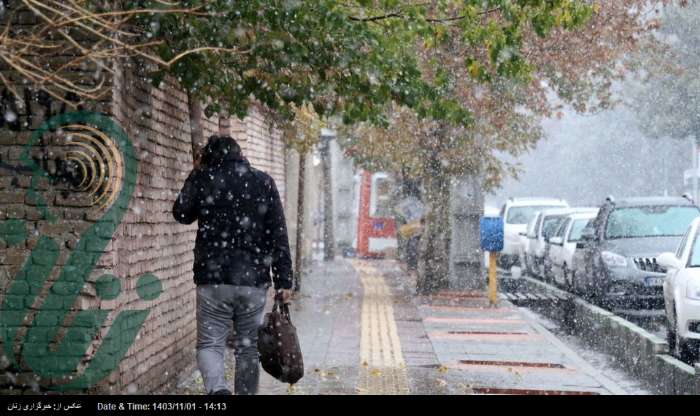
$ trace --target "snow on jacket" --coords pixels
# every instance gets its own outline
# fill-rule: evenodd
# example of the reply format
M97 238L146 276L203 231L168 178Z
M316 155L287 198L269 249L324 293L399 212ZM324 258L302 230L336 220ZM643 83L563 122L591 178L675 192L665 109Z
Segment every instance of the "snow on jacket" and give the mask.
M275 182L269 175L250 166L249 162L239 153L230 152L223 157L191 172L173 206L173 216L179 223L188 224L199 221L194 253L194 280L196 284L225 284L249 286L270 286L270 274L276 289L292 287L292 270L288 238L283 208Z

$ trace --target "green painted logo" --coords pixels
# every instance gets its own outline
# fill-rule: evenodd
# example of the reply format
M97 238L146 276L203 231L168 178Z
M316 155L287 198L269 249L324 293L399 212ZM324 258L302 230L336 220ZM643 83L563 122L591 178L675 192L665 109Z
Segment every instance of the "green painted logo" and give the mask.
M45 287L60 255L60 245L50 237L41 234L28 257L10 285L0 308L0 335L3 341L4 353L16 368L27 367L49 384L49 388L57 390L77 390L91 387L108 375L116 368L135 339L149 313L149 309L118 311L107 333L98 343L87 365L81 373L77 374L80 365L86 356L88 349L98 338L110 312L105 309L71 311L126 211L136 183L138 165L131 142L124 131L107 116L89 112L73 112L55 116L44 123L32 135L21 156L22 163L33 172L27 199L35 204L43 219L52 223L59 221L38 190L39 180L51 176L30 155L31 150L45 134L64 129L71 131L79 127L90 134L82 134L86 141L98 143L92 137L96 135L110 141L109 146L99 142L99 155L107 155L112 148L115 162L113 167L102 167L102 172L109 171L93 189L101 191L100 199L106 211L82 233L76 245L48 289ZM27 224L21 219L8 219L0 223L0 238L9 246L22 245L28 238ZM104 274L94 282L96 294L103 300L117 299L121 292L121 281L113 275ZM162 291L161 282L154 275L146 274L137 279L137 292L140 298L147 301L156 299ZM93 164L92 160L76 160L76 165ZM119 186L115 187L109 182L117 182Z

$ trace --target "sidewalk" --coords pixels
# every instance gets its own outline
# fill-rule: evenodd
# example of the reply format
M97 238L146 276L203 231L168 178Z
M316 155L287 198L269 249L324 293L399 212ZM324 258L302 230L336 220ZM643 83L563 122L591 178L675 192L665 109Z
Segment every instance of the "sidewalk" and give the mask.
M259 394L356 394L360 342L360 313L362 298L362 287L351 264L342 260L334 262L318 262L301 283L302 287L301 296L293 301L290 313L299 335L305 366L305 376L292 388L275 380L261 369L261 380ZM199 372L195 370L194 374L175 392L181 394L203 394L204 390ZM226 356L227 379L233 386L234 359L232 349L227 349ZM267 312L271 307L271 303L268 299Z
M444 292L428 298L414 296L415 284L394 261L340 259L333 262L317 263L302 283L302 297L294 302L291 314L299 333L306 371L305 377L291 389L262 372L260 394L624 394L622 389L594 369L538 323L528 313L502 300L497 308L490 308L482 295ZM201 380L196 372L178 393L202 394ZM226 352L228 373L232 384L233 355L231 350Z

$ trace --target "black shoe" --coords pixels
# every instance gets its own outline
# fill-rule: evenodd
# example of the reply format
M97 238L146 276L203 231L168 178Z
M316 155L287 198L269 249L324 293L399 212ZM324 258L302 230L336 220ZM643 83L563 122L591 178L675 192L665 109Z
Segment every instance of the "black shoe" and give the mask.
M213 395L232 395L232 393L230 390L226 389L221 389L223 390L219 390L209 394Z

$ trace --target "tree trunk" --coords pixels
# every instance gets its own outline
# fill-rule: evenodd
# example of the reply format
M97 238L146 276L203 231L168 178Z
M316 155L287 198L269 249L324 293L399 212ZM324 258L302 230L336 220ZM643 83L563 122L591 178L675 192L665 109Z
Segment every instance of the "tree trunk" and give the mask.
M202 110L200 102L193 98L191 94L188 94L188 104L189 116L191 131L191 142L193 159L193 163L197 158L201 149L204 145L204 138L201 124Z
M424 193L423 200L426 210L424 218L423 231L420 241L417 284L417 293L422 294L429 294L448 287L449 281L450 216L450 178L445 173L437 153L427 161L427 169L422 181Z
M323 190L323 209L324 221L323 226L324 260L329 261L335 259L335 242L333 216L333 204L332 173L330 150L330 139L322 137L321 140L322 141L320 149L321 155Z
M304 222L305 215L304 208L305 200L304 202L306 170L306 153L299 152L299 164L297 200L297 225L296 232L295 255L295 280L294 291L300 291L301 285L303 265L303 248L305 221Z

